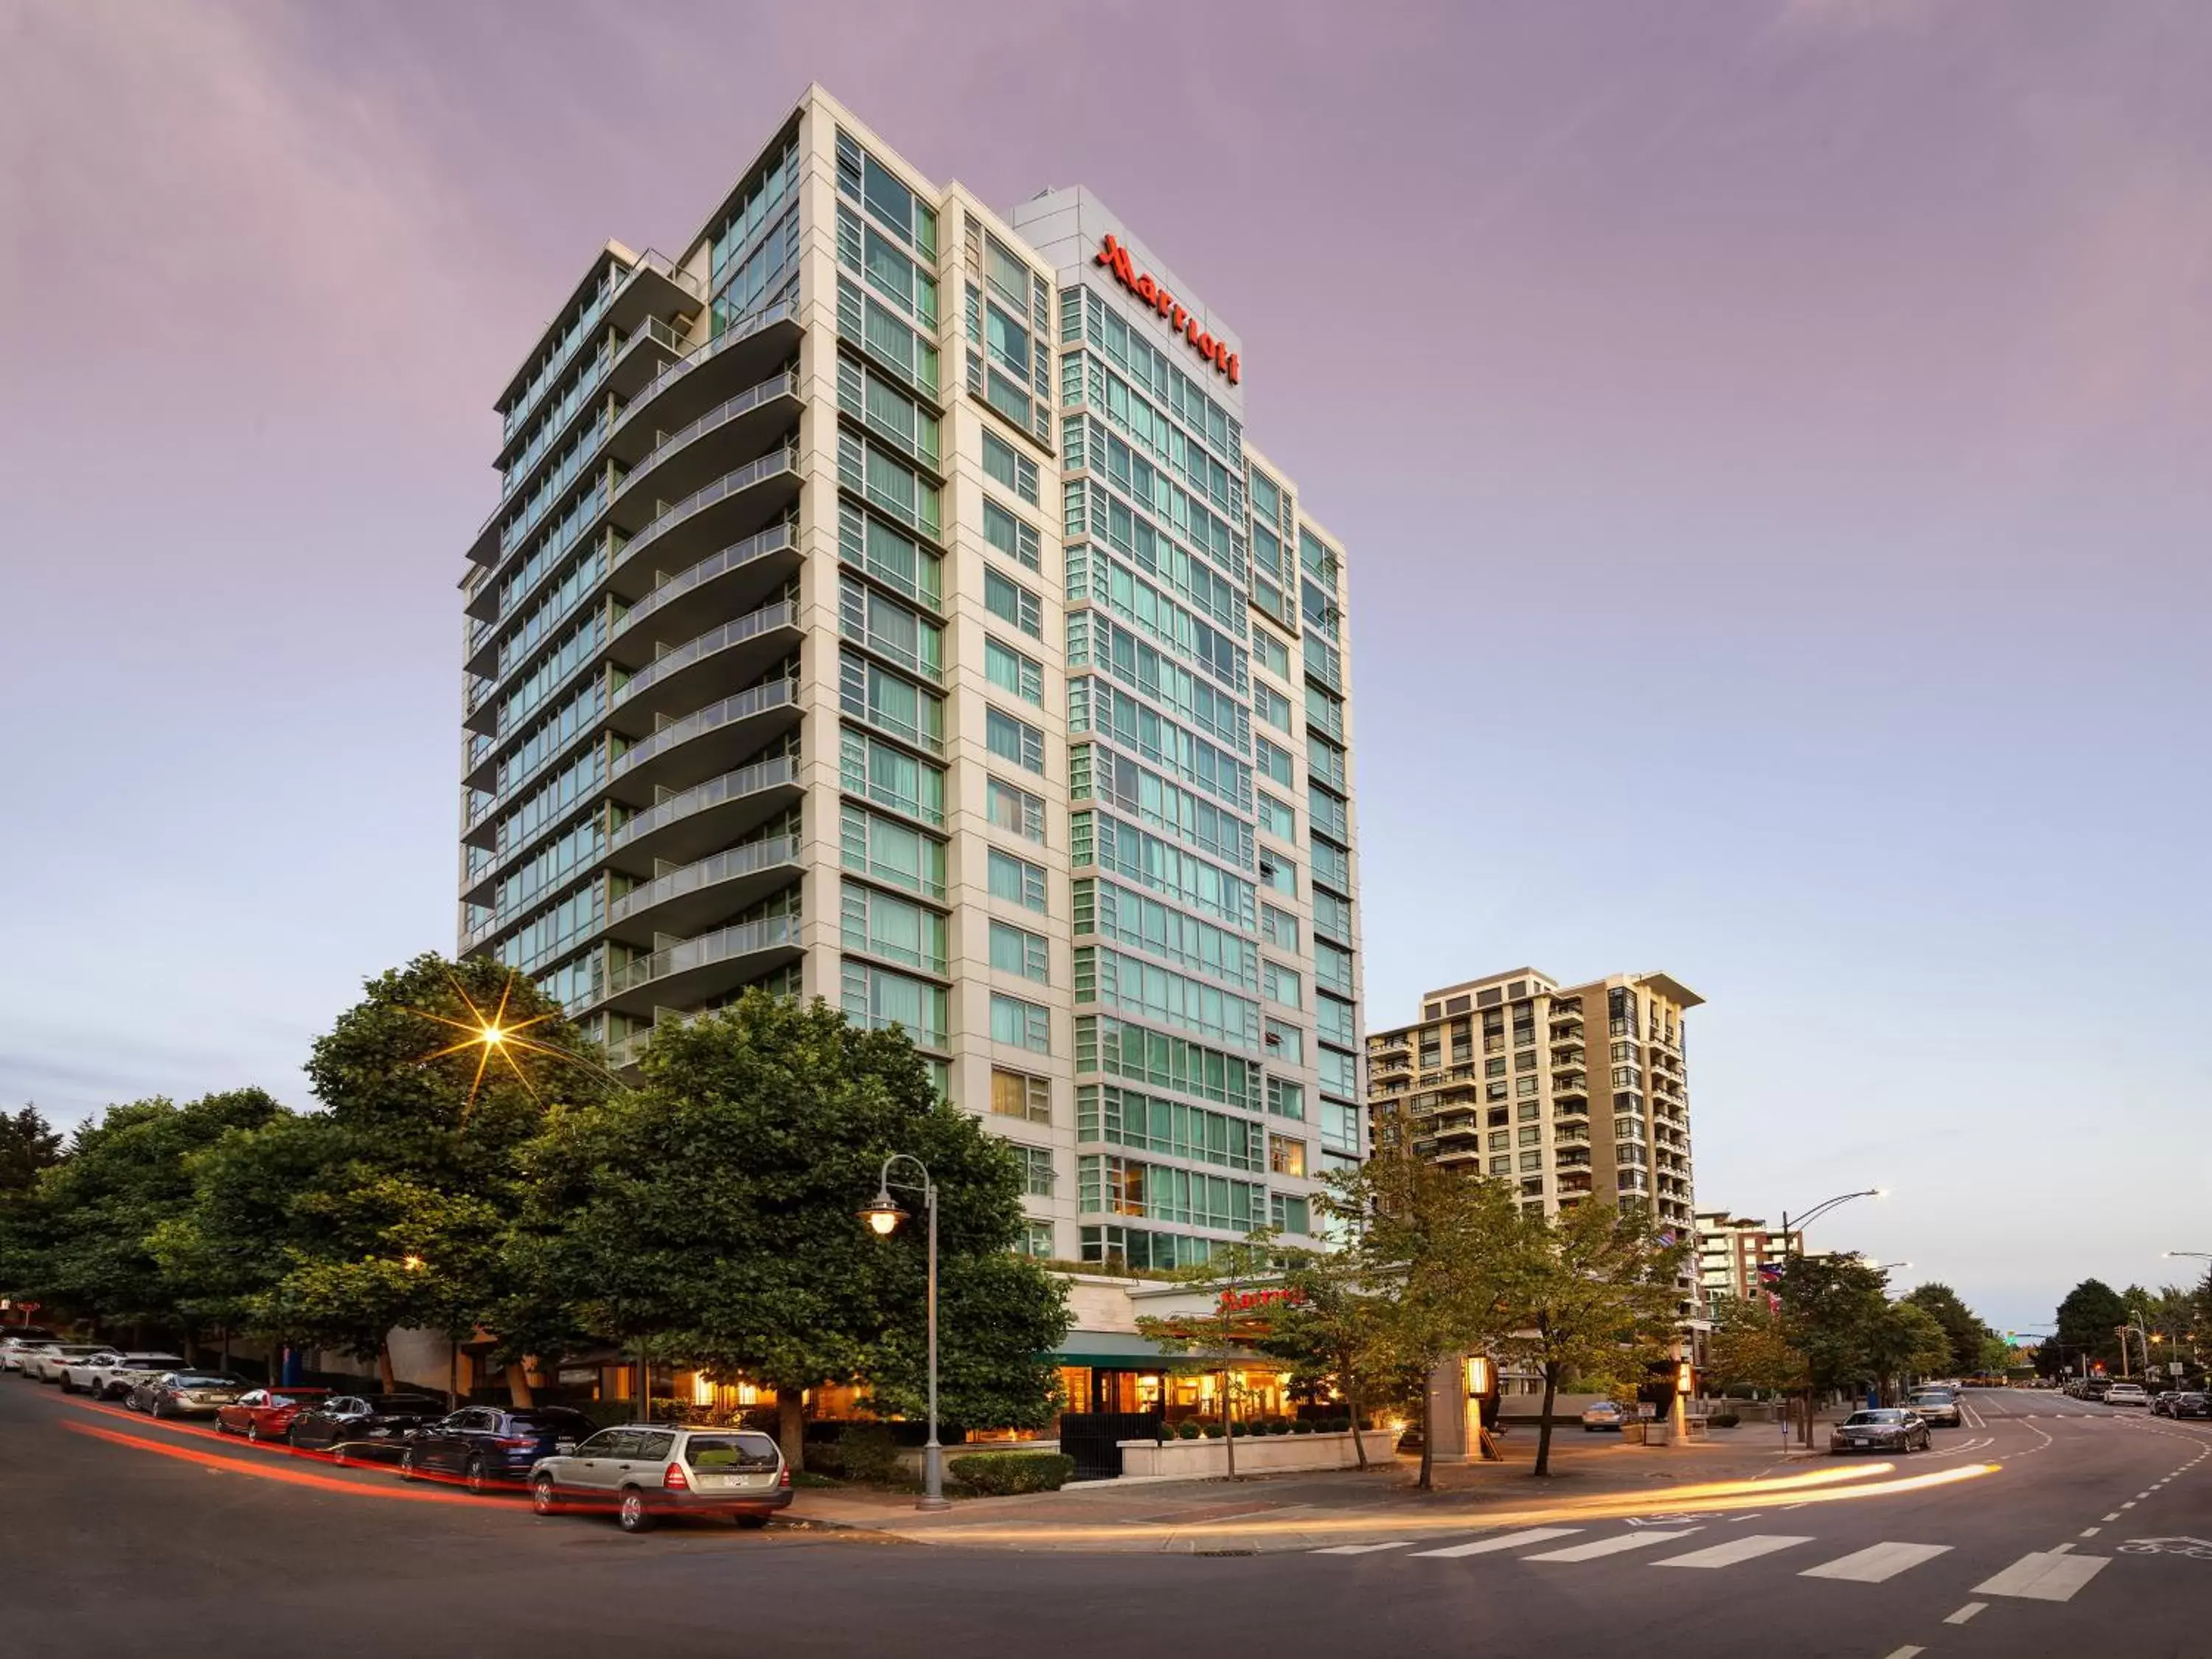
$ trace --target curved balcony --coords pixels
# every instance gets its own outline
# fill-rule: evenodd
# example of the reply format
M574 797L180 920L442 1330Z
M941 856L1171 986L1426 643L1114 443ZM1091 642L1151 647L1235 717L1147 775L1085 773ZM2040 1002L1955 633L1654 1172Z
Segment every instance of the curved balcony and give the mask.
M737 391L773 374L795 355L802 332L794 305L787 302L765 308L620 388L629 403L617 428L616 439L650 449L654 428L682 425L699 416Z
M796 574L801 565L796 524L785 520L712 554L652 588L619 618L615 626L612 653L617 661L628 661L627 653L649 653L661 646L676 646L696 637L714 625L744 614Z
M660 727L614 759L609 773L609 790L618 799L636 805L650 805L657 790L686 788L726 768L731 759L758 751L780 732L796 724L801 714L796 678L779 678L730 696Z
M702 681L744 684L756 679L796 651L803 635L798 603L782 599L720 625L673 649L651 658L614 692L605 719L608 727L624 738L639 740L654 732L659 721L696 703L702 692Z
M756 455L796 422L802 405L796 370L787 369L737 392L671 431L635 418L635 407L617 422L607 442L606 453L627 470L614 498L613 514L617 525L629 523L626 504L655 495L688 495L724 466L732 447Z
M766 454L726 472L644 520L617 555L606 581L608 588L625 603L634 603L652 590L656 571L680 572L723 546L757 532L784 516L799 495L801 475L795 446Z
M609 867L637 876L652 876L661 861L690 864L735 842L797 802L805 793L797 758L779 757L718 775L635 813L613 832L603 858Z
M585 1002L582 1006L635 1017L649 1016L657 1006L692 1006L732 992L801 955L799 919L790 916L775 916L720 928L610 970L603 994Z
M799 878L802 871L802 844L798 836L778 836L762 842L729 848L655 878L614 901L608 912L606 936L628 945L649 945L657 933L696 935L722 922Z

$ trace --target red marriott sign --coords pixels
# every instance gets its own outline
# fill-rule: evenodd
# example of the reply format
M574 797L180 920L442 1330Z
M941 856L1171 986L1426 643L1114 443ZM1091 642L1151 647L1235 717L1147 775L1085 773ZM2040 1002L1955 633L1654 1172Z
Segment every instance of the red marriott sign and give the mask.
M1233 385L1242 383L1240 355L1231 350L1226 343L1200 329L1195 318L1149 272L1139 273L1133 268L1127 248L1110 234L1104 235L1094 262L1109 268L1121 284L1158 311L1185 340Z

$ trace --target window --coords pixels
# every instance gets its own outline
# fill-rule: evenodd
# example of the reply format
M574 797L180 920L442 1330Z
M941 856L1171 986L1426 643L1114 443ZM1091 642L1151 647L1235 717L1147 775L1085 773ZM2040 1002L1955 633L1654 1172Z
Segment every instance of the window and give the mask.
M1537 1065L1537 1054L1533 1049L1516 1053L1514 1057L1514 1067L1516 1071L1534 1070Z
M1541 1132L1540 1125L1531 1124L1522 1127L1517 1133L1517 1144L1523 1147L1540 1145Z
M1264 1132L1259 1126L1231 1115L1110 1085L1084 1085L1078 1089L1077 1140L1103 1141L1255 1172L1265 1165Z
M990 752L1039 775L1044 772L1043 734L1040 729L994 708L986 708L986 744Z
M1261 885L1295 898L1297 891L1295 865L1278 853L1261 858L1259 867Z
M1487 1139L1488 1148L1493 1152L1511 1150L1511 1133L1510 1129L1490 1131Z
M1042 867L993 848L988 856L988 890L993 896L1011 900L1042 915L1047 911L1046 873Z
M848 652L843 654L841 667L841 706L846 713L875 725L899 738L935 754L942 748L943 698L871 660Z
M1296 1008L1303 1008L1301 976L1297 973L1270 961L1262 961L1262 992L1267 999L1282 1006Z
M1522 1152L1518 1155L1518 1166L1522 1172L1540 1172L1542 1166L1542 1154L1540 1150Z
M847 957L842 966L842 1006L848 1017L872 1030L884 1030L896 1024L905 1028L918 1044L941 1048L945 1044L947 992L942 988Z
M1286 682L1291 678L1291 659L1288 647L1266 629L1255 626L1252 629L1253 654L1259 662Z
M863 732L847 726L841 730L841 781L844 789L933 823L943 823L945 775L940 769Z
M1306 1116L1303 1085L1271 1075L1267 1079L1267 1103L1268 1111L1273 1115L1303 1121Z
M1279 748L1263 738L1255 738L1256 769L1263 775L1274 780L1286 788L1293 787L1292 757L1287 751Z
M1324 1045L1320 1050L1317 1067L1322 1089L1325 1091L1333 1091L1347 1097L1357 1093L1356 1062L1353 1055Z
M1051 1260L1054 1255L1053 1228L1051 1223L1034 1220L1024 1220L1021 1236L1016 1246L1017 1254L1040 1260Z
M1296 951L1299 947L1299 927L1297 920L1294 915L1264 903L1261 908L1261 932L1264 941L1286 951Z
M1303 1178L1306 1173L1306 1144L1302 1140L1272 1134L1269 1138L1269 1169L1273 1173Z
M1303 1033L1300 1028L1269 1018L1265 1024L1265 1042L1269 1057L1276 1061L1291 1065L1303 1065Z
M990 962L994 969L1015 974L1039 983L1048 983L1048 944L1044 937L995 920L989 923Z
M1494 1157L1489 1160L1488 1173L1495 1177L1510 1175L1511 1171L1511 1156L1508 1155Z
M1262 682L1257 682L1253 684L1254 717L1273 726L1288 736L1292 731L1292 708L1288 697Z
M1295 809L1262 791L1256 793L1257 811L1260 829L1279 840L1295 843L1297 837Z
M986 568L983 593L987 609L1033 637L1042 638L1041 605L1037 596L997 571Z
M987 780L987 814L993 825L1041 843L1045 840L1045 809L1042 799L993 777Z
M1516 1079L1514 1092L1516 1097L1528 1097L1536 1095L1540 1081L1534 1075L1525 1075Z
M1040 1054L1050 1053L1049 1011L1046 1006L994 992L990 1002L991 1037L994 1042L1018 1047Z
M841 631L844 637L862 644L932 681L939 679L942 665L942 629L937 623L927 619L849 576L841 577Z
M988 682L1032 704L1042 707L1042 664L990 636L985 636L985 665Z
M1024 1193L1031 1196L1051 1197L1054 1188L1054 1172L1053 1154L1049 1149L1025 1146L1020 1146L1016 1149L1022 1164Z
M991 1071L991 1109L994 1114L1042 1124L1051 1121L1049 1080L1045 1078L995 1067Z
M863 951L932 972L943 972L947 960L947 921L944 915L904 899L848 879L842 887L842 942L846 949Z
M1321 991L1316 995L1317 1027L1322 1038L1350 1047L1355 1044L1355 1007L1350 1000Z
M982 520L986 541L1033 571L1041 569L1038 532L1006 508L987 497L982 503Z
M1021 455L1012 445L987 430L983 434L983 465L985 474L1032 506L1039 504L1038 472L1034 462Z
M945 844L913 827L848 805L840 816L842 866L932 897L943 897L945 889Z
M1486 1059L1485 1062L1486 1077L1500 1078L1505 1076L1507 1070L1507 1061L1502 1054Z

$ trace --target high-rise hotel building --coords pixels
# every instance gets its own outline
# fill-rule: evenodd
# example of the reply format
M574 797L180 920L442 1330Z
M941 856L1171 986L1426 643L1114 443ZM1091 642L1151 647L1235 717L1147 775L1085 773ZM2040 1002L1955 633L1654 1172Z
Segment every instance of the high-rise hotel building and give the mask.
M530 975L626 1064L659 1022L717 1007L750 986L826 999L856 1019L907 1030L951 1097L1021 1149L1036 1255L1151 1267L1194 1261L1261 1224L1309 1233L1320 1175L1363 1152L1344 550L1243 434L1247 364L1236 331L1087 191L1048 192L1004 215L920 174L826 94L811 88L678 258L605 246L499 396L501 500L468 550L460 944Z
M1367 1037L1372 1127L1377 1147L1405 1149L1443 1164L1511 1182L1524 1207L1550 1214L1590 1200L1623 1206L1641 1201L1687 1237L1693 1225L1694 1196L1686 1063L1686 1013L1704 1000L1667 974L1622 974L1566 988L1534 969L1522 968L1426 994L1418 1023Z

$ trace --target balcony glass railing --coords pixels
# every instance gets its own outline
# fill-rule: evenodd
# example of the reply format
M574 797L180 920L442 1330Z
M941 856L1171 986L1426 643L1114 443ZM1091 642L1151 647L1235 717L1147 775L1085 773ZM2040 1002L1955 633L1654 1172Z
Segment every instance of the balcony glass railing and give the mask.
M606 311L627 273L619 280L611 270L604 276L592 297L557 341L549 349L548 356L519 397L509 406L503 419L502 444L526 424L538 399L567 366L577 346L586 337Z
M663 459L707 434L781 397L798 396L798 379L795 370L784 373L746 389L712 408L672 432L659 434L652 448L640 459L626 480L624 489L639 481Z
M610 776L620 776L657 755L718 728L796 702L798 682L793 677L757 685L698 710L658 730L630 747L615 760Z
M616 900L609 909L609 921L614 922L677 897L721 882L799 860L802 843L796 835L777 836L726 850L653 879Z
M617 635L699 586L763 556L795 546L795 525L787 520L749 537L694 564L651 590L618 619L616 628Z
M624 412L624 421L644 413L663 389L713 357L777 323L791 319L794 313L791 304L775 305L702 344L693 347L657 373L635 396Z
M759 458L714 480L679 501L664 507L628 542L617 561L617 564L635 556L641 548L708 507L775 477L798 471L798 453L795 445Z
M620 848L674 821L766 789L795 783L798 780L798 759L787 756L757 763L720 775L672 795L629 817L611 835L611 848Z
M617 995L676 975L769 949L794 945L799 943L799 918L780 915L725 927L652 953L610 971L604 996Z
M651 686L714 653L776 629L798 627L799 613L796 601L781 601L730 621L661 655L635 672L616 690L614 701L617 706Z

